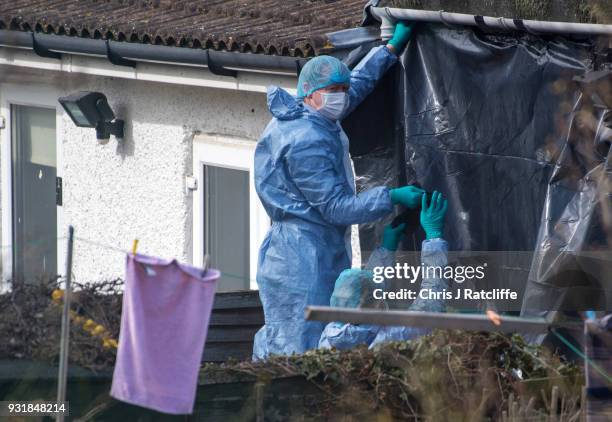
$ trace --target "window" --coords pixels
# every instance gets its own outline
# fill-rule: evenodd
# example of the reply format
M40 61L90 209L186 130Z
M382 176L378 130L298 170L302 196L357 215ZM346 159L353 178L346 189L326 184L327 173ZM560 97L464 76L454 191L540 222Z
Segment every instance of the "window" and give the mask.
M193 194L194 221L193 226L193 265L202 266L206 253L210 258L210 265L223 273L216 291L256 289L257 285L255 280L258 250L270 224L269 220L255 192L253 178L253 162L256 143L253 141L213 135L199 135L194 138L193 151L193 169L198 185Z
M219 291L226 290L240 290L249 289L250 269L249 262L250 258L249 201L249 171L205 165L203 186L204 194L204 253L210 255L210 266L222 270L222 275L219 281Z

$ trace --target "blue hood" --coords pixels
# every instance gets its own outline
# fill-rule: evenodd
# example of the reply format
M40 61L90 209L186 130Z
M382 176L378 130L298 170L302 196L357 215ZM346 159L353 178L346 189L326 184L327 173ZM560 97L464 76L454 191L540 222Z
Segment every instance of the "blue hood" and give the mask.
M292 120L301 116L304 111L303 103L283 89L277 86L269 86L267 90L267 104L272 115L280 120Z

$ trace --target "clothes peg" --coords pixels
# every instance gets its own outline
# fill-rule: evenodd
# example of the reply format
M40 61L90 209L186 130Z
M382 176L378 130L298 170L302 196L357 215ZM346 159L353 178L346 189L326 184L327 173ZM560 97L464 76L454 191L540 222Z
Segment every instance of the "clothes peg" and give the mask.
M132 254L135 255L136 255L138 244L139 240L138 239L134 239L132 249Z

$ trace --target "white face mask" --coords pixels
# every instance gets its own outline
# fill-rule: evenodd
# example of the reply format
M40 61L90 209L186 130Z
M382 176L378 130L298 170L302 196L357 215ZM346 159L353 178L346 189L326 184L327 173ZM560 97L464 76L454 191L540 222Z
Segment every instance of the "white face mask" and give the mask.
M326 117L332 120L339 120L343 115L349 105L349 98L347 93L343 92L333 92L331 93L321 93L322 101L322 105L317 111Z

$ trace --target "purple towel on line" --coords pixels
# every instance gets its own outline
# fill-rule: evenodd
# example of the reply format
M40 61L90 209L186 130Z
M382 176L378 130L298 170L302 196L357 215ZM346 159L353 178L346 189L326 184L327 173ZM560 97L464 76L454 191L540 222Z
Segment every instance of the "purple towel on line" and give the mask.
M203 275L201 269L178 263L175 259L170 261L137 254L127 255L125 287L118 349L111 390L111 396L121 401L171 414L192 414L194 406L199 370L215 293L216 283L220 273L216 270L209 270Z

